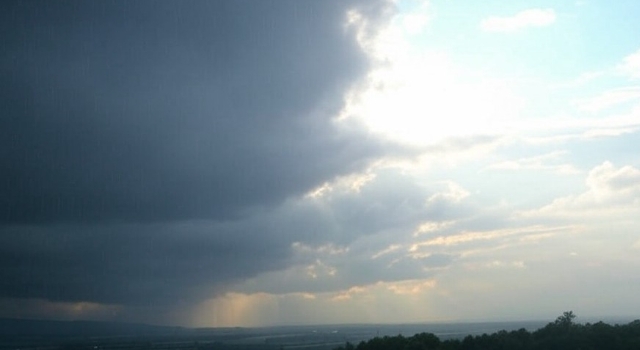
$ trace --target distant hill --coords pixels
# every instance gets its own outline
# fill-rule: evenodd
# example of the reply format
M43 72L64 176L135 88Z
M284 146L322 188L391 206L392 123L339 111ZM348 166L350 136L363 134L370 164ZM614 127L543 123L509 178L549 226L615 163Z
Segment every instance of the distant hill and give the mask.
M157 326L142 324L114 322L88 321L58 321L46 320L12 319L0 318L0 338L5 339L12 338L23 338L27 337L32 338L44 337L48 338L93 337L140 336L170 334L179 332L185 329L179 327Z

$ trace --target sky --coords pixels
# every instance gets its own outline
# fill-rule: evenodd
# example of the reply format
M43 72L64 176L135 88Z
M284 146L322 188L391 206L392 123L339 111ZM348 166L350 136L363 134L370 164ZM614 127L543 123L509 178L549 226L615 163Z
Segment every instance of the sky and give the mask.
M4 1L0 12L0 317L70 320L100 320L211 327L346 323L393 323L553 319L567 309L584 318L617 316L637 318L640 313L640 42L639 1L456 1L452 0L254 1L63 1Z

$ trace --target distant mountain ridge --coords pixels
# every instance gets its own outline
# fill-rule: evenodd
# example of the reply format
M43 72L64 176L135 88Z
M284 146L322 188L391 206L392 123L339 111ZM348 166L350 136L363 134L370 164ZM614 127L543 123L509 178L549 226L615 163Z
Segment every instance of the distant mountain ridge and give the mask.
M105 321L63 321L28 319L20 319L0 318L0 338L30 337L59 337L63 338L72 337L102 337L125 336L138 336L168 334L185 330L185 328L180 327L160 326L136 323L111 322Z

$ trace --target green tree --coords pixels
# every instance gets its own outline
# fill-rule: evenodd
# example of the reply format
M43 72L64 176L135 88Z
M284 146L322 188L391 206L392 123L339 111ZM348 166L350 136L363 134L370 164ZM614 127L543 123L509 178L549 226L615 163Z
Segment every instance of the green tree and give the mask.
M565 311L563 314L556 319L555 324L558 325L566 327L573 325L573 319L577 316L571 311Z

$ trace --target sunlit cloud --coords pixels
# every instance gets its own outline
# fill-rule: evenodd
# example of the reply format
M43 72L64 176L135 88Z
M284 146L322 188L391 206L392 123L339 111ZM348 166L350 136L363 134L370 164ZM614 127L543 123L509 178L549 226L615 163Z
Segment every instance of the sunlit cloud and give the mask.
M313 279L317 279L322 276L326 276L331 277L336 275L337 271L335 267L328 265L319 259L317 259L314 263L306 267L306 272L308 277Z
M380 257L397 251L402 248L402 245L396 244L392 244L386 248L377 252L373 255L372 254L371 259L375 259L380 258Z
M477 241L494 241L499 240L513 236L527 236L558 231L568 228L566 227L556 227L532 226L530 227L523 227L502 229L486 231L465 232L444 236L439 236L432 238L413 244L409 250L411 252L415 253L426 247L435 246L452 246L470 243Z
M99 320L107 320L119 317L126 309L121 305L113 304L105 304L85 301L79 302L73 302L53 301L41 299L22 299L0 298L0 307L4 312L3 317L20 318L43 319L74 320L80 319Z
M438 222L428 221L422 223L414 230L413 235L416 237L425 234L429 234L437 232L442 230L451 226L456 222L452 221L446 221Z
M436 280L432 280L418 281L406 281L398 283L388 283L387 288L396 294L401 295L416 295L424 293L428 290L435 288L437 284Z
M354 286L345 291L341 291L332 296L330 300L333 301L338 302L343 301L350 300L357 296L360 296L366 292L366 291L365 287L359 286Z
M376 175L373 171L368 171L364 173L349 174L351 175L338 177L332 181L328 181L313 189L306 193L305 197L318 199L324 197L329 196L334 192L351 192L356 193L360 191L366 184L375 179Z

